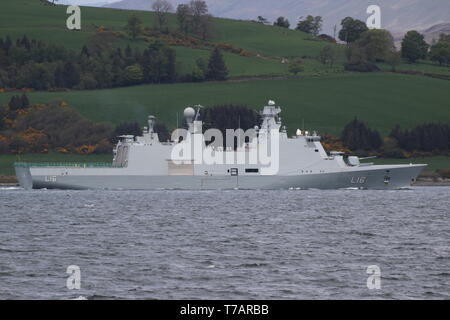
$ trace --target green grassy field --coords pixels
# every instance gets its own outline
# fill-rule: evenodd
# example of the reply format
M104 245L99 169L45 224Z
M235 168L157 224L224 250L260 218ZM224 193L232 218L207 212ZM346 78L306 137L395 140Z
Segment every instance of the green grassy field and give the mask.
M425 73L429 73L446 75L450 75L450 66L441 66L436 63L428 61L419 61L418 63L412 64L406 63L402 63L395 68L399 71L413 71ZM391 71L391 67L385 63L379 63L378 66L384 71Z
M426 122L450 122L450 82L433 78L386 73L373 73L369 74L348 74L281 80L266 80L235 82L218 82L139 86L104 90L60 92L56 93L42 92L28 93L31 103L45 103L53 99L63 99L90 119L101 122L106 121L117 124L123 121L137 121L143 125L148 115L153 114L171 127L175 127L177 111L181 116L183 110L187 105L200 104L207 106L226 103L245 104L257 110L261 109L268 99L274 99L283 109L282 116L289 132L293 133L304 121L306 129L314 129L336 135L340 133L344 125L355 117L368 122L370 126L377 129L384 135L388 134L394 125L399 124L403 127L409 127ZM1 93L0 103L7 103L14 93Z
M97 162L112 162L112 155L86 155L64 154L54 152L56 153L40 154L9 155L0 155L0 176L8 176L15 175L13 165L14 162L26 161L27 162L74 162L78 163Z
M432 173L440 169L450 169L450 157L442 156L434 156L432 157L421 157L405 159L391 159L381 158L371 159L363 162L373 162L376 164L407 164L411 163L416 164L427 164L428 166L424 169L423 173Z
M287 65L277 61L258 59L250 57L246 57L224 52L223 54L230 76L234 77L257 76L261 75L265 76L270 75L281 75L288 74ZM185 74L192 71L197 59L202 58L207 64L210 54L210 50L194 49L183 47L175 47L177 54L178 74ZM307 63L309 74L311 69L314 68L316 61L312 61ZM318 66L323 73L323 66Z

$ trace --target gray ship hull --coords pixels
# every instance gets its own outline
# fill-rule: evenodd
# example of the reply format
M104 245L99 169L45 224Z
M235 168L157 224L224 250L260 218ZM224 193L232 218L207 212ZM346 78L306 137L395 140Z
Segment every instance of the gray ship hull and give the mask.
M88 189L137 190L177 189L184 190L219 189L334 189L351 188L374 189L396 189L410 186L415 179L426 165L409 165L383 166L379 165L366 170L336 172L298 175L266 175L250 176L246 175L236 176L208 176L194 175L190 176L144 175L127 175L119 174L97 175L93 174L56 176L51 177L42 175L31 175L30 168L22 167L16 167L16 175L21 186L26 189L38 189L42 188L53 189Z

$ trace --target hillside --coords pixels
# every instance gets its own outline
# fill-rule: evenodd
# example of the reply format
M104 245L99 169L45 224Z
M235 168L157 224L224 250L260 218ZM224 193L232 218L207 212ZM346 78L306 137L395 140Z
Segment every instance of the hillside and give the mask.
M286 80L138 86L98 91L76 91L61 93L38 92L30 94L32 101L44 103L57 98L64 99L88 117L97 121L110 121L116 124L125 120L143 122L148 113L153 113L172 126L176 125L175 114L188 104L200 103L206 105L225 103L245 103L257 109L270 98L279 101L285 109L284 117L291 132L305 119L310 126L323 132L338 134L344 124L356 115L386 134L396 123L407 127L425 121L450 121L445 105L449 97L449 81L388 74L350 74L340 73L333 76ZM314 57L326 43L301 32L247 22L224 19L215 19L215 34L212 43L226 42L253 53L253 57L245 57L227 52L224 54L232 77L246 77L287 73L287 67L278 60L282 57L303 56ZM102 8L82 7L82 31L76 32L65 29L65 6L45 6L34 0L18 0L4 4L3 10L5 14L0 22L0 36L8 35L21 36L26 33L28 37L63 44L70 49L80 49L99 26L105 26L113 30L122 30L131 11ZM189 72L198 57L208 58L209 50L175 45L179 70ZM315 59L306 59L304 76L314 76L330 74L341 71L343 66L331 68L323 66ZM448 74L448 68L424 64L402 64L398 70L416 69L434 73ZM152 27L154 16L152 12L137 12L143 19L145 26ZM146 46L146 41L132 41L123 37L121 45ZM0 94L0 103L7 103L12 93ZM175 19L171 17L170 28L176 29ZM257 53L265 58L256 58ZM389 66L381 66L387 71Z
M226 0L206 0L211 12L216 16L237 19L256 19L257 16L261 15L273 21L279 16L284 16L288 18L292 25L296 24L298 17L310 14L323 16L324 20L324 32L332 35L334 24L339 26L341 19L350 16L366 21L367 17L366 10L369 5L375 4L379 5L382 11L382 27L395 32L403 32L414 29L423 30L435 24L450 21L450 7L447 0L434 0L430 1L414 0L379 0L375 2L368 0L299 0L295 1L289 0ZM150 10L152 0L122 0L105 6L126 9ZM170 0L173 5L184 2L183 0Z
M359 102L359 109L371 105L372 111L362 118L373 122L376 127L386 133L393 122L408 126L417 122L404 117L410 113L409 106L415 106L420 115L417 120L447 119L441 115L442 100L448 97L448 81L435 80L384 74L376 75L366 75L360 74L348 75L340 74L322 79L312 79L273 81L257 81L225 83L179 84L168 86L150 86L132 87L101 91L54 93L41 92L30 95L41 103L60 96L89 117L98 121L110 121L117 123L123 120L134 120L134 116L142 117L153 108L163 120L173 125L175 112L188 103L214 104L227 102L246 103L258 109L269 97L279 101L289 109L286 117L291 130L303 116L288 112L299 105L317 129L337 133L344 123L359 113L354 103ZM316 76L342 72L343 46L336 45L341 54L340 59L334 68L325 67L314 58L326 43L301 32L249 22L214 18L215 33L211 43L230 43L233 47L242 48L251 53L251 58L228 52L223 53L232 77L248 77L287 74L287 65L280 62L282 57L309 56L305 61L305 69L301 74L305 76ZM17 37L25 34L30 38L62 44L70 49L79 50L97 30L100 25L114 31L121 31L132 11L103 8L82 7L82 31L68 31L65 26L66 6L46 6L35 0L17 0L4 3L0 23L0 37L11 35ZM189 72L198 57L208 58L210 50L175 45L179 72ZM448 68L425 64L402 64L400 70L415 70L448 74ZM136 12L142 19L146 28L154 25L154 14L150 12ZM144 40L133 41L126 37L120 39L120 44L141 47L149 45ZM170 16L170 29L176 30L176 17ZM379 92L375 99L367 98L375 86ZM331 114L330 118L318 111L316 106L321 106ZM0 94L0 103L6 103L11 94ZM386 122L382 114L383 110L394 115ZM434 115L424 111L424 106L437 111ZM157 101L160 105L150 107L147 101ZM298 86L304 85L309 89L302 92L298 91ZM255 94L250 97L244 88ZM185 99L189 96L197 99ZM381 66L387 71L388 66Z
M2 18L0 22L0 37L10 35L14 38L26 35L30 38L61 44L70 49L79 50L96 31L99 26L103 26L112 31L122 31L130 14L135 13L141 17L144 27L154 27L154 14L150 12L137 12L103 8L82 7L82 31L68 31L65 26L66 14L66 6L46 6L35 0L16 0L2 4ZM232 43L234 47L242 48L250 52L253 57L245 57L226 52L225 60L231 72L231 77L257 75L287 74L287 66L281 63L281 57L288 57L307 56L313 58L317 56L320 50L327 42L312 39L309 35L301 32L251 23L224 19L214 19L214 35L210 43ZM199 56L208 57L211 48L193 48L185 46L176 46L177 54L177 59L180 63L179 67L182 72L189 71ZM316 73L326 68L317 63L315 59L305 59L306 69L312 73ZM144 47L149 44L144 41L132 41L126 38L121 38L118 43L123 47L129 44L135 47ZM169 27L172 31L177 28L175 16L170 16ZM340 59L343 60L343 48L336 45L340 53ZM257 55L263 56L258 59Z
M450 122L450 113L448 109L450 98L450 82L431 78L396 74L373 73L364 75L357 74L335 75L286 80L268 80L237 82L219 82L139 86L106 90L59 92L61 93L36 92L28 94L32 103L45 103L54 99L63 99L90 119L97 121L109 121L116 124L122 121L139 121L143 126L148 115L153 114L173 128L176 124L176 114L181 115L183 108L188 105L199 104L206 106L226 103L245 104L259 111L268 99L273 99L283 107L282 118L290 133L294 133L304 119L305 127L338 135L345 124L356 116L385 135L397 124L407 127L430 121ZM0 103L6 103L14 93L2 93L0 97Z
M434 25L430 27L423 31L423 34L425 35L425 39L428 43L432 44L434 40L438 40L440 35L440 34L444 33L445 34L450 34L450 22L448 23L442 23Z

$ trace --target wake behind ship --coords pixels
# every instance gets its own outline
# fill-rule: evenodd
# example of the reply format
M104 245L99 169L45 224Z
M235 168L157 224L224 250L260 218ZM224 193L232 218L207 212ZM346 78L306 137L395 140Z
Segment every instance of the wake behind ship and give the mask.
M122 136L114 150L113 162L106 164L15 163L15 171L21 187L28 189L115 189L138 190L165 189L304 189L312 188L323 189L355 188L368 189L391 189L407 187L414 181L426 164L384 165L376 165L372 163L360 163L360 158L353 156L346 157L342 152L326 152L320 142L321 138L316 133L298 130L295 136L289 137L278 116L281 111L271 100L261 113L262 119L261 127L254 127L255 135L251 143L244 139L234 148L224 148L206 143L202 128L202 122L199 118L200 109L186 108L184 114L189 128L183 138L161 143L153 129L155 118L151 115L142 136ZM194 153L186 152L181 159L174 159L175 150L190 150L193 141L199 147L202 154L208 154L216 160L212 163L195 158ZM275 171L272 164L248 161L255 153L255 149L266 147L276 164ZM242 158L246 161L235 161Z

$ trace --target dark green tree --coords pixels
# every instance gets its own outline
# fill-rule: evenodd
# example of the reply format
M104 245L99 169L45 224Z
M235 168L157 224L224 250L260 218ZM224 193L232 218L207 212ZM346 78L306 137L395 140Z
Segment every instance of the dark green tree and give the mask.
M65 83L63 67L61 64L58 64L58 65L55 70L54 76L55 86L58 88L63 88L65 87Z
M21 104L21 108L23 108L24 109L29 107L30 105L29 99L28 98L26 94L22 94L21 98L20 96Z
M265 18L262 16L258 16L257 18L257 22L261 24L268 25L269 23L269 21Z
M218 105L201 109L201 118L204 124L204 130L212 128L218 129L221 131L224 138L223 145L226 146L226 129L241 129L245 131L249 129L253 128L261 123L261 118L258 112L249 108L245 105ZM237 146L235 142L234 146Z
M367 54L365 49L360 47L356 43L352 43L347 46L345 52L347 61L344 65L344 69L348 71L365 72L371 72L381 70L373 63L368 61Z
M401 44L401 54L402 58L407 59L409 63L413 63L420 59L425 59L427 54L428 49L428 45L425 41L423 35L418 32L413 30L414 31L408 31L404 37Z
M154 125L154 132L158 134L159 141L161 142L165 142L170 140L171 139L171 135L167 127L164 123L157 121L156 122Z
M15 95L11 97L9 103L8 102L9 108L12 112L13 111L19 110L23 108L22 101L20 97L21 96Z
M192 12L191 7L187 4L179 4L177 8L176 13L178 25L179 30L182 32L186 35L190 32L190 28L192 23Z
M171 48L168 47L164 48L163 53L166 59L165 66L164 66L166 70L166 76L164 80L164 82L166 82L171 83L176 82L177 78L176 65L176 51Z
M117 143L118 141L118 137L122 135L142 136L142 129L137 122L123 122L118 125L115 128L113 132L110 137L110 141L113 143Z
M359 121L356 117L345 126L341 135L341 139L345 146L354 151L359 150L371 151L376 150L380 148L382 144L382 140L380 134L375 130L369 128L366 123Z
M64 80L65 87L70 88L72 88L80 82L80 73L77 65L70 61L69 61L65 63L62 71L62 75Z
M288 19L285 18L281 16L279 17L278 17L276 21L272 24L275 26L286 28L289 28L290 24L288 20Z
M431 46L429 54L430 60L438 62L441 65L446 64L450 64L450 42L449 42L441 40Z
M125 25L125 28L126 32L133 38L131 39L136 39L142 32L142 20L135 14L134 14L129 17L126 27Z
M351 18L352 17L345 17L341 22L342 29L340 30L339 35L338 34L340 40L349 43L353 42L359 39L362 34L363 33L368 30L369 30L367 26L363 21Z
M222 81L227 79L228 75L228 71L224 60L219 48L216 47L212 52L209 61L207 70L206 77L207 80L211 80Z
M325 45L321 50L319 54L319 61L323 64L333 67L333 65L336 59L336 52L333 45Z
M360 38L354 43L364 50L366 54L368 61L373 62L386 60L387 54L395 50L393 38L389 31L381 29L371 29L361 34Z
M312 35L317 36L321 30L322 28L322 17L318 16L315 17L311 15L308 15L304 20L300 19L297 25L296 30L302 31Z

